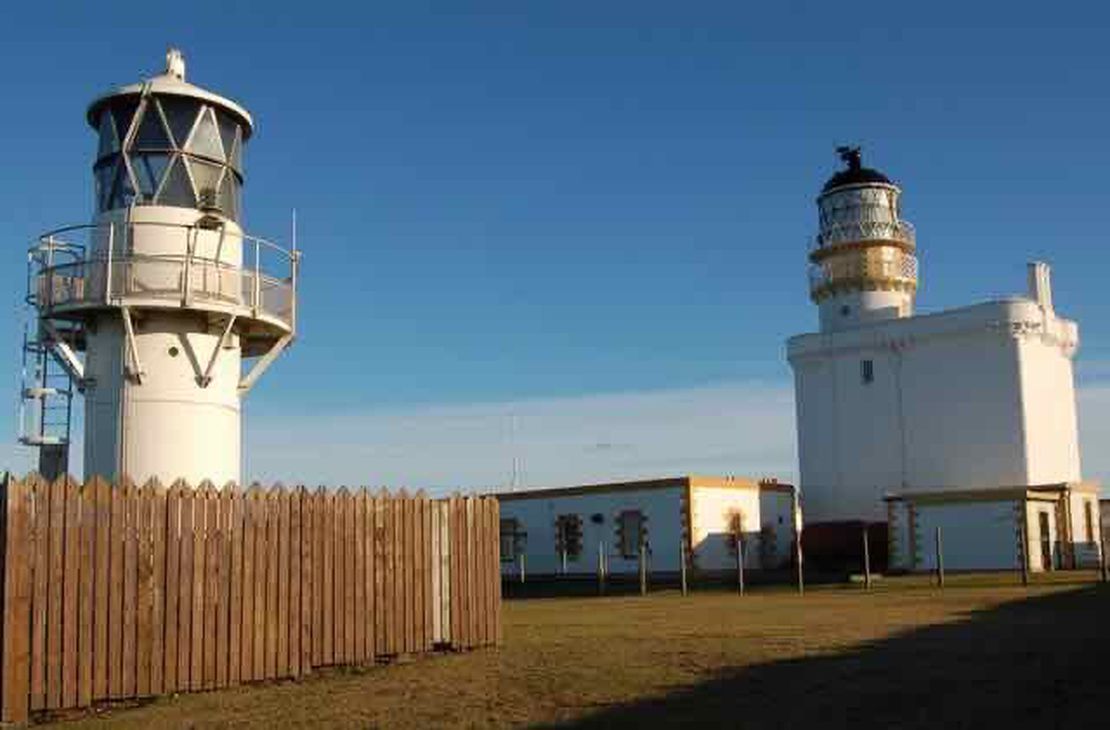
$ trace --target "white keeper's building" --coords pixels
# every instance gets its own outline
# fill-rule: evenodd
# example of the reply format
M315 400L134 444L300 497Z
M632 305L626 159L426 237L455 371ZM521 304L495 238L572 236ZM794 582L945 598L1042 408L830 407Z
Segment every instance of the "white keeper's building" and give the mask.
M518 574L523 555L526 575L595 575L600 565L608 575L637 575L641 545L645 548L652 573L678 573L684 555L689 570L709 574L735 570L737 561L735 533L742 534L745 568L770 569L790 566L801 517L792 485L732 477L685 476L670 478L499 493L502 573L508 575Z
M819 309L820 331L791 338L786 350L795 375L801 494L809 529L840 524L887 523L892 569L924 570L933 568L936 527L941 527L946 569L1006 569L1019 567L1023 550L1033 571L1096 563L1101 536L1097 486L1081 479L1073 363L1079 340L1077 324L1055 313L1047 264L1030 263L1027 294L924 315L913 312L918 282L915 231L902 217L899 188L882 173L862 166L858 149L840 148L846 168L832 176L817 199L821 226L810 249L810 296Z

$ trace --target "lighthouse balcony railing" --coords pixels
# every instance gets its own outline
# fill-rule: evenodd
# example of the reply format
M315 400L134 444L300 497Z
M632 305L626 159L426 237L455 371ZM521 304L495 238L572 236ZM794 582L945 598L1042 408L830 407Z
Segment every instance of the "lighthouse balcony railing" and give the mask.
M902 254L891 260L874 261L824 262L813 264L809 267L808 277L811 292L815 292L836 284L863 281L916 282L918 277L918 264L915 256Z
M915 229L909 222L903 221L862 220L846 223L839 223L823 227L822 231L809 239L809 253L843 244L876 241L892 241L912 250L916 247Z
M44 234L31 248L31 268L28 301L45 314L64 314L79 309L129 305L227 310L240 315L273 322L285 330L294 331L296 321L296 280L297 254L262 239L239 234L227 237L242 249L242 266L211 256L223 252L209 245L199 245L197 232L210 237L214 235L211 230L171 225L182 233L180 254L136 254L131 245L137 226L163 224L105 224L101 226L76 227Z

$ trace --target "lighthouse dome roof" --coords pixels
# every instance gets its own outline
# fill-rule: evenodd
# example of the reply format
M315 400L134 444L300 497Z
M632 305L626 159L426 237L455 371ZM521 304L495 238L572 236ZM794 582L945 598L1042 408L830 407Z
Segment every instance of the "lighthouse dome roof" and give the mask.
M893 181L883 173L873 168L863 167L861 159L861 152L859 147L840 147L837 151L841 159L846 163L847 167L837 172L829 178L822 188L822 192L825 193L840 187L863 184L877 184L894 185Z
M157 95L165 95L192 98L221 107L235 116L243 123L244 138L249 136L253 128L253 120L245 108L231 100L188 82L184 79L184 60L179 51L171 49L167 56L167 67L165 72L144 81L118 87L96 98L87 108L87 120L94 129L98 127L100 112L107 103L113 99L129 96L139 96L146 92Z

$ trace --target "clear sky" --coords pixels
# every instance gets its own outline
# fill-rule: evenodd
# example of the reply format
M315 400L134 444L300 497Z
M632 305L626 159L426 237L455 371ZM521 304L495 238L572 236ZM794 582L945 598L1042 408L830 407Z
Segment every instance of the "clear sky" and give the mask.
M248 475L262 478L443 487L505 483L515 454L525 485L683 472L794 474L793 405L782 341L817 324L805 285L806 238L815 230L814 196L836 165L835 144L862 143L866 160L903 185L905 214L917 227L922 270L919 310L928 311L1024 290L1025 262L1042 257L1054 265L1057 308L1081 323L1080 380L1086 476L1110 478L1110 297L1106 292L1110 97L1110 10L1104 3L799 3L599 2L373 3L238 3L15 3L0 27L0 80L4 93L0 222L9 254L0 271L12 315L0 319L0 374L13 406L0 410L0 432L14 442L24 245L41 230L89 220L94 136L82 119L85 106L102 89L160 71L168 44L185 50L189 80L236 99L253 112L258 130L246 155L245 225L254 234L285 239L296 206L304 252L299 340L253 391L246 407ZM20 469L27 455L10 445L0 455Z

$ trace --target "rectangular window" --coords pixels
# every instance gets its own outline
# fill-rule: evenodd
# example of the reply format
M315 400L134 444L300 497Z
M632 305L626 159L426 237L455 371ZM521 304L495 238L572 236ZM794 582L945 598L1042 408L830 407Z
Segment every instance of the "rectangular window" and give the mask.
M641 545L645 537L644 523L645 519L642 513L638 510L627 510L620 513L618 520L618 540L622 557L629 559L638 557Z
M502 518L500 522L500 547L501 561L507 563L516 561L524 551L526 534L521 528L519 520L515 518Z
M568 559L577 559L582 551L582 521L581 516L574 514L565 514L557 516L556 523L556 554L561 557L564 553Z
M1089 501L1084 501L1084 510L1086 534L1088 543L1095 543L1094 525L1092 503Z
M868 359L869 360L862 360L860 369L861 375L861 382L864 384L871 384L874 380L874 364L872 360Z

